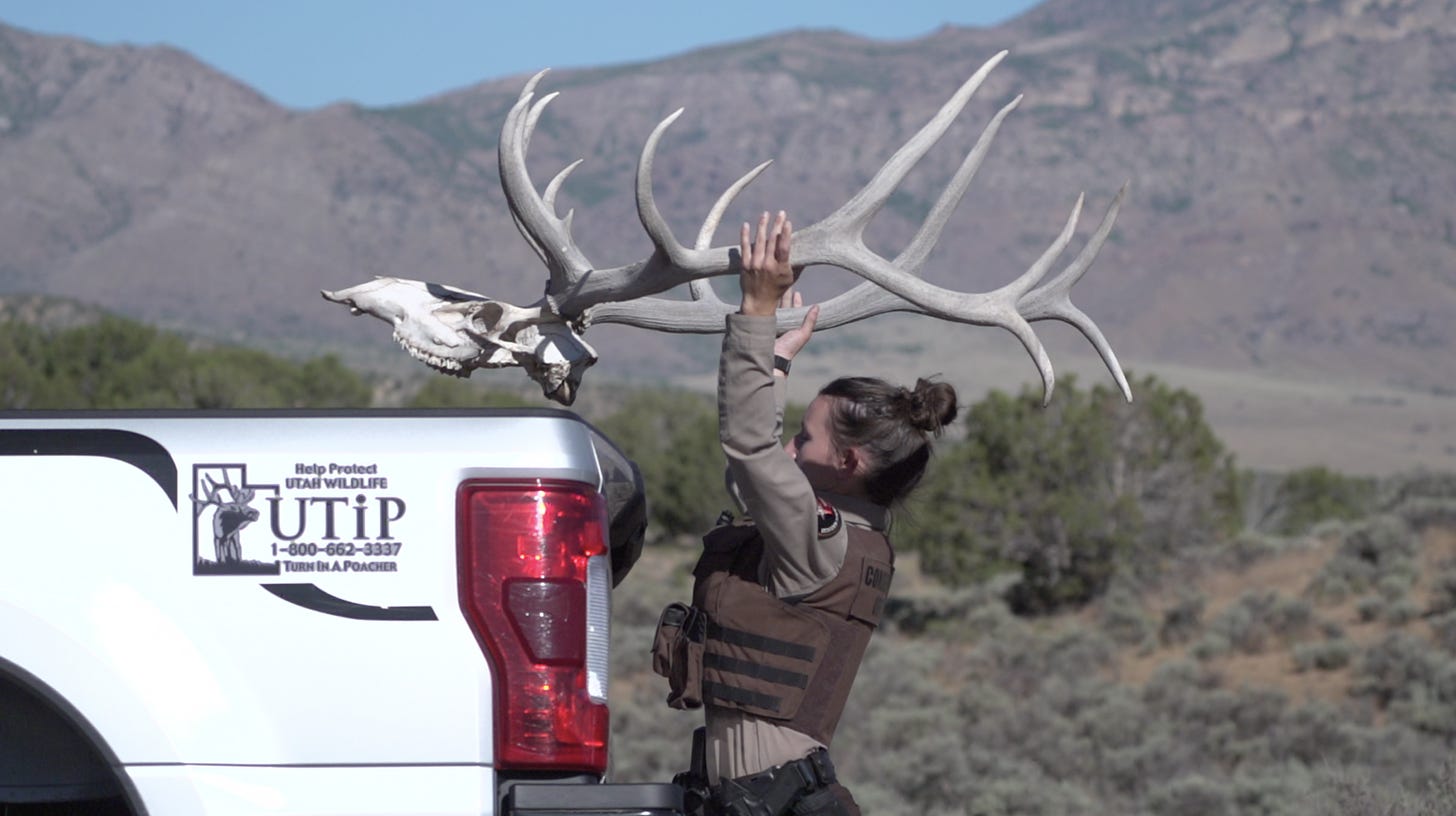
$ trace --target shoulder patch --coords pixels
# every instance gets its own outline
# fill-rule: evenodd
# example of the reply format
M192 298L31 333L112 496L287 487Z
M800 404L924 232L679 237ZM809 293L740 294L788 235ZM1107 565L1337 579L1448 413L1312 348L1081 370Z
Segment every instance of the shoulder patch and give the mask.
M831 537L838 533L842 526L842 519L837 509L823 498L817 498L817 510L818 538L823 539Z

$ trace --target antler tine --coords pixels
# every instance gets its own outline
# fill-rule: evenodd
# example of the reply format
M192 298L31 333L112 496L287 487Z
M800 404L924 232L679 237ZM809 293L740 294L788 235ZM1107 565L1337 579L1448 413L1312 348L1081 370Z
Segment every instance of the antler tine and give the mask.
M1057 319L1076 327L1092 344L1117 383L1125 399L1131 403L1132 397L1131 390L1113 349L1097 325L1070 301L1070 290L1081 278L1090 267L1110 233L1128 189L1125 182L1106 212L1097 229L1077 257L1051 281L1021 297L1018 303L1019 310L1030 321L1049 319Z
M924 263L937 243L945 225L964 196L985 158L1005 118L1018 107L1023 98L1020 94L1001 108L984 129L978 140L929 212L924 222L911 241L893 261L894 266L919 278ZM864 281L852 289L825 302L821 307L821 323L827 328L893 311L917 311L914 306L870 281Z
M763 162L743 175L723 192L710 210L701 226L694 245L695 250L706 250L711 248L713 236L727 208L741 191L772 164L772 159ZM721 301L706 278L696 278L689 282L690 293L693 300Z
M498 153L499 173L508 208L514 225L519 233L543 264L550 269L551 261L540 242L522 219L521 208L513 192L513 178L507 174L505 166L510 154L518 150L515 136L517 132L516 119L519 113L532 97L533 89L547 71L543 70L532 77L523 90L517 102L508 113L503 125ZM524 147L520 147L522 157L520 163L524 171Z
M554 212L556 196L566 180L575 169L583 163L585 159L577 159L561 170L546 187L543 195L544 203ZM562 220L569 221L572 211L568 210L568 215Z
M552 92L533 102L528 111L522 132L523 145L528 145L540 117L546 106L552 101L559 96L559 92Z
M727 273L736 267L730 248L689 249L678 242L657 207L653 195L651 177L656 147L665 131L683 112L680 108L660 122L646 140L639 159L636 177L636 196L639 218L655 247L653 255L646 259L622 266L599 270L571 281L571 288L560 286L553 280L550 290L553 294L562 295L565 303L561 313L593 319L597 309L610 303L640 299L697 279ZM623 311L607 309L620 317Z
M231 481L230 475L225 468L223 472L225 486L228 492L229 498L233 501L237 501L239 497L238 489Z
M984 129L980 137L932 208L925 221L912 240L895 260L895 266L918 273L929 253L935 246L944 227L964 196L987 154L1005 118L1018 107L1023 97L1019 95L1001 108Z
M1013 302L1017 302L1043 279L1047 272L1064 251L1074 234L1085 199L1085 194L1079 194L1060 233L1031 266L1018 278L996 290L996 294L1005 292L1013 296Z
M1079 195L1071 213L1058 236L1026 271L1016 279L994 291L983 293L960 293L929 284L918 278L903 274L879 256L860 246L858 254L862 265L852 269L917 307L917 311L952 321L1005 328L1017 337L1034 360L1043 380L1045 405L1050 401L1055 386L1055 376L1047 353L1017 305L1020 298L1039 282L1065 249L1073 236L1083 203L1083 196Z
M621 303L607 302L591 308L590 322L624 323L662 331L682 333L710 333L722 330L723 316L733 311L732 307L721 300L711 286L706 275L688 280L691 302L653 297L644 297ZM740 177L721 194L705 218L695 239L694 250L705 251L710 249L713 236L727 208L742 190L772 165L772 160L766 160ZM648 187L645 203L639 195L639 213L643 213L644 224L650 220L655 225L648 230L659 229L667 234L667 243L677 244L656 206L650 190L650 151L649 155L646 174L639 172L639 187ZM661 124L653 137L657 137L669 121ZM651 140L654 152L656 139ZM689 325L680 325L688 318Z
M514 217L520 219L518 195L522 177L526 182L524 186L530 189L529 176L525 167L525 148L521 141L520 118L531 102L536 87L549 69L543 69L529 79L503 121L497 154L500 177L507 204ZM528 233L528 239L535 241Z
M714 271L724 271L729 267L723 263L704 262L707 248L688 249L677 241L670 226L657 207L652 187L652 172L657 146L666 130L680 117L685 109L679 108L660 122L653 130L645 142L638 163L635 190L639 218L659 254L686 279L701 276L694 271L701 268L703 276Z
M561 170L548 185L542 197L546 207L551 212L555 212L555 197L568 177L584 160L578 159ZM513 222L519 232L544 265L550 266L551 262L544 250L534 237L528 231L513 208L511 212ZM564 231L570 235L573 220L574 210L568 210L567 214L561 219Z
M991 72L1009 53L1003 50L985 62L956 92L927 124L896 151L867 184L838 210L803 232L821 230L859 241L864 228L883 205L908 172L941 137Z
M210 474L203 474L205 502L209 504L217 503L217 495L221 486L212 478Z
M557 96L549 94L533 104L534 88L545 72L541 71L529 81L503 123L498 156L502 189L519 228L548 267L551 291L564 291L591 266L570 236L569 221L557 217L552 206L537 193L527 167L526 158L530 137L544 108Z

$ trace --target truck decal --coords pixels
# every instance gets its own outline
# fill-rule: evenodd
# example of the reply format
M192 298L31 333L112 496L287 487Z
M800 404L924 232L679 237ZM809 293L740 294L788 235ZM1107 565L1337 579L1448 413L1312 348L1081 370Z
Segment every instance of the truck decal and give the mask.
M194 464L192 473L193 533L193 575L277 575L287 573L393 573L399 571L399 557L406 543L398 534L407 509L405 499L390 493L390 481L375 462L289 462L285 464L218 462Z
M116 459L137 468L149 477L164 491L175 509L178 505L177 466L167 449L149 437L134 432L111 429L0 429L0 455L20 456L29 455L52 456L90 456Z
M360 620L427 621L438 621L436 614L430 606L406 606L390 607L363 605L342 599L325 592L314 584L262 584L263 588L282 599L307 609L331 615Z

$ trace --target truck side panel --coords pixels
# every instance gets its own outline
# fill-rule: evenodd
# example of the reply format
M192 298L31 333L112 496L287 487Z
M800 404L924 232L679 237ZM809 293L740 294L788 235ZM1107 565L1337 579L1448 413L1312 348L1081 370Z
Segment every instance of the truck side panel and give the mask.
M0 513L8 530L0 540L0 655L45 683L91 724L155 812L255 813L251 796L284 795L295 813L488 812L493 797L491 671L458 607L454 491L465 478L556 478L595 484L600 477L585 426L548 418L419 420L362 419L121 419L105 426L153 441L175 473L98 451L23 450L15 441L29 421L6 421L0 459ZM435 806L421 800L396 810L397 800L437 786L443 791ZM37 420L34 427L67 427L66 423ZM96 423L69 419L75 428L94 428Z

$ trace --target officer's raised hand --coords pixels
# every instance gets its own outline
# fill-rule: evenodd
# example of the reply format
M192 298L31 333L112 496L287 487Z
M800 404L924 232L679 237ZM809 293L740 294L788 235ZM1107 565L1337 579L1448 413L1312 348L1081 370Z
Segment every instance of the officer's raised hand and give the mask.
M785 212L780 210L770 230L768 211L760 216L756 232L750 241L750 224L743 223L740 236L741 269L740 278L742 297L740 312L747 315L772 316L778 308L802 307L802 295L793 291L793 286L803 269L790 264L792 225ZM800 326L781 335L775 342L775 355L791 361L812 336L820 308L816 305L810 308Z

